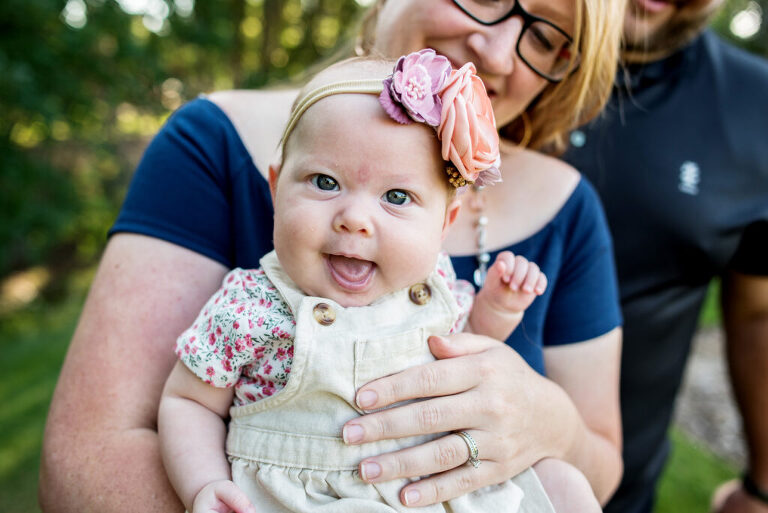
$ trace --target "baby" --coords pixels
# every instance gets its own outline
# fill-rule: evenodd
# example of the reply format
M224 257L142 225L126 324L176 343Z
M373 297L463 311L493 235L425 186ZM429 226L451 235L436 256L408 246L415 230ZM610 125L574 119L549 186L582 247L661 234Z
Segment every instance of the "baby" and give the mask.
M167 382L160 404L159 425L163 458L172 484L189 512L407 512L398 497L405 480L366 484L356 469L363 458L416 445L445 434L398 439L353 446L342 442L341 425L364 412L355 402L355 391L366 382L433 360L426 337L465 329L503 340L517 327L524 311L546 287L546 279L534 265L522 272L524 260L507 252L498 257L473 305L473 287L456 279L448 257L440 252L441 244L458 211L457 189L471 183L488 184L498 180L498 137L490 101L471 63L452 71L448 60L427 49L398 59L394 72L384 80L391 63L367 59L347 60L320 73L300 92L282 141L281 163L270 168L269 179L275 210L274 251L264 257L258 270L233 269L192 325L176 342L179 359ZM478 512L551 512L562 490L546 490L530 468L509 481L425 509L429 511ZM461 431L472 465L480 465L478 449L470 433ZM568 464L546 459L541 472L555 472ZM580 481L568 493L592 494Z

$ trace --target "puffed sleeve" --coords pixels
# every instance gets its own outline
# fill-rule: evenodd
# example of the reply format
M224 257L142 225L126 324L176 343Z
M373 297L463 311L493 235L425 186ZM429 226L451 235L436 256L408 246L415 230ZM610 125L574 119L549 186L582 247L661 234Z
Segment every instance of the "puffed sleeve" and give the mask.
M176 354L189 369L203 381L217 387L230 387L236 384L242 373L243 368L269 356L270 351L265 352L265 347L274 348L276 341L293 337L293 318L289 309L260 270L235 269L226 275L220 288L208 301L193 324L176 340Z
M459 315L450 333L457 333L463 331L468 320L473 304L475 293L474 287L466 280L458 279L454 270L449 256L445 252L441 252L438 257L437 268L438 274L444 278L448 287L457 303L459 310Z

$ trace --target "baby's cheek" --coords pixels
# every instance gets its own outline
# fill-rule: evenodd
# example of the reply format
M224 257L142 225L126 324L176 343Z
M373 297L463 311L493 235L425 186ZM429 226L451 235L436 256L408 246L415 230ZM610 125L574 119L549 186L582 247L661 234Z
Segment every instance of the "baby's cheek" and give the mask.
M434 269L441 246L440 231L435 234L435 230L410 230L401 232L394 248L389 252L394 255L395 267L400 270L404 281L403 286L408 286L419 281L423 281Z

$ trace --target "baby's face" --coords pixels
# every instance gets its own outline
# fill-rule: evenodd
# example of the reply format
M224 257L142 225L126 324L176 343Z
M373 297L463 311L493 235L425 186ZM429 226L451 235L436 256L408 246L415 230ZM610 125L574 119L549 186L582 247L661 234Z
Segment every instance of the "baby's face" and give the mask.
M306 294L330 298L343 306L364 306L386 294L424 280L434 267L446 226L447 188L438 142L431 129L422 124L400 125L386 116L376 96L363 94L341 94L320 100L303 115L287 144L284 162L277 178L271 180L275 202L274 245L281 263L288 274Z

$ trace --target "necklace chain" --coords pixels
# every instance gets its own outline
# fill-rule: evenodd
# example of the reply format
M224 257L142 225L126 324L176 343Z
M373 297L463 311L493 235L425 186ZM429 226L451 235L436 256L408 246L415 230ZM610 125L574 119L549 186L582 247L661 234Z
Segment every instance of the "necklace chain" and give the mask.
M473 196L470 202L470 208L478 214L475 224L476 246L476 253L477 267L473 275L473 281L477 287L482 287L486 277L488 264L490 260L490 255L487 251L486 246L486 228L488 224L488 218L485 214L485 198L482 194L483 187L473 185Z

